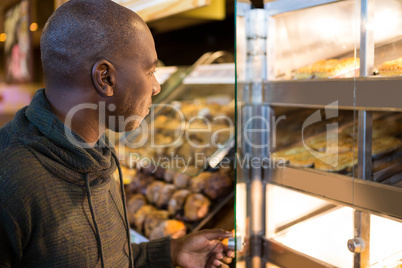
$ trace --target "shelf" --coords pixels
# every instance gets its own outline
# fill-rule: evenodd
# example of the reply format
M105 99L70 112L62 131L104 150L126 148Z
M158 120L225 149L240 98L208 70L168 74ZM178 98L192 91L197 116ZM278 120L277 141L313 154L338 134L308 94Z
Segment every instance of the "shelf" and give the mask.
M337 101L337 108L346 109L351 109L375 111L402 111L402 77L369 77L367 78L323 79L307 80L268 81L264 83L263 101L271 105L280 106L319 107L325 107ZM354 90L356 87L356 100L354 100Z
M212 0L150 0L146 1L136 0L115 0L113 1L124 6L138 13L145 22L147 22L163 18L186 11L210 5Z
M264 8L267 10L269 15L272 16L280 14L287 12L300 10L317 6L331 3L335 2L339 2L341 0L281 0L283 1L278 1L268 2L264 4Z
M322 172L310 169L298 169L287 167L285 168L275 169L272 174L272 178L270 182L277 185L286 187L317 196L333 200L362 210L383 214L402 219L402 208L400 205L402 202L402 189L383 184L356 179L342 175Z
M264 250L265 256L268 256L270 261L275 264L281 267L299 267L320 268L334 268L336 267L301 253L295 250L285 246L273 240L264 238L264 246L265 244Z

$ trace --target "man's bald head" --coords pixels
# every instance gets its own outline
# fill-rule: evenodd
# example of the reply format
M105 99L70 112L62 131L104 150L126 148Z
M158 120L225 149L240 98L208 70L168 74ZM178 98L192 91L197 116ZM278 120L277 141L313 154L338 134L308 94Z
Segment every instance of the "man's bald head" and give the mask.
M118 56L124 56L130 50L135 50L136 32L142 30L147 27L140 17L132 11L109 0L70 0L55 11L49 19L44 28L41 39L41 56L44 73L46 81L57 79L58 83L74 82L75 79L83 75L90 79L90 69L92 64L101 59L106 59L112 62Z

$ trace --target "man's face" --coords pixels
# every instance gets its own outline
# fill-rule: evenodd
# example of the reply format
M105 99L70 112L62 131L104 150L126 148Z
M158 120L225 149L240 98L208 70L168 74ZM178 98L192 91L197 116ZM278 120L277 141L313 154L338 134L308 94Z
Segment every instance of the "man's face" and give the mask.
M115 99L116 111L114 114L119 116L116 120L116 125L120 127L115 131L130 131L138 127L142 120L147 115L152 104L152 96L160 93L160 86L154 75L155 69L158 61L153 38L148 28L144 28L136 35L139 37L132 41L131 51L126 51L126 57L122 57L119 62L115 62L116 70L116 88Z

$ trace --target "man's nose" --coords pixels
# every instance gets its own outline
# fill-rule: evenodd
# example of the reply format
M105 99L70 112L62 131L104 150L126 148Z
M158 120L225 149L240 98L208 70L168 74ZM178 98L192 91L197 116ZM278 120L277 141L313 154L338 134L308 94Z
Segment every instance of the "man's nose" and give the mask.
M160 94L161 88L161 87L157 80L155 79L154 78L153 89L153 96L158 94L159 92Z

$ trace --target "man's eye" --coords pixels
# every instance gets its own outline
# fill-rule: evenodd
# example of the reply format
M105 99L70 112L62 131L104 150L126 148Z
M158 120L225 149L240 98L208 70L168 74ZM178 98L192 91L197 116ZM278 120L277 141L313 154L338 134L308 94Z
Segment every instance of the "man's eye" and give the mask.
M152 71L148 74L152 76L153 75L156 73L156 70Z

